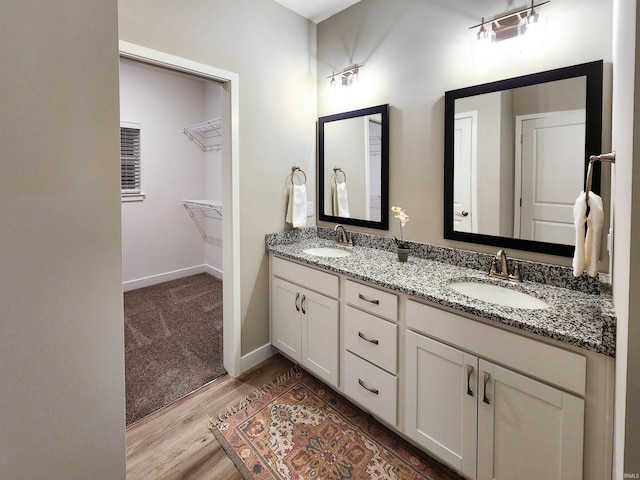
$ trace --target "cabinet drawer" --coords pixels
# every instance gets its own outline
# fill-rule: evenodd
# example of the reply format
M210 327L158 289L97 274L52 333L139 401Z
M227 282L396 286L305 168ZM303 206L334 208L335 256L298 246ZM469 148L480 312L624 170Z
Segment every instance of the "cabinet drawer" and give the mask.
M272 261L272 274L317 292L337 299L339 295L339 281L338 276L308 267L273 256Z
M347 303L361 309L378 315L392 321L396 322L398 317L398 299L396 295L352 281L348 280L345 283L345 299Z
M345 348L350 351L393 374L397 373L397 324L392 323L356 309L348 305L345 310Z
M376 416L392 425L396 425L397 397L397 381L396 377L371 364L349 352L345 352L345 373L344 386L345 394Z

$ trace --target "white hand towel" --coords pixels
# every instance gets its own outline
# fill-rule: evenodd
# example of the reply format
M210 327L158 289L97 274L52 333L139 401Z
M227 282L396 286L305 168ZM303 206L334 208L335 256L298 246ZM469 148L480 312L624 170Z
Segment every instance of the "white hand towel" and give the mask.
M584 258L584 267L590 277L596 277L598 273L597 271L600 249L604 216L603 203L601 197L590 191L588 202L590 210L587 220L587 229L585 241Z
M291 224L292 224L293 220L293 187L294 186L290 185L287 188L287 205L285 217L285 222Z
M331 182L331 197L332 215L334 216L338 216L338 201L336 185L334 182Z
M338 213L339 217L349 218L350 216L349 206L348 202L348 198L346 182L341 183L337 183L336 186L337 197Z
M579 277L585 269L585 232L586 212L587 206L585 198L585 193L581 192L574 205L573 214L575 229L575 250L572 264L573 268L573 274L575 277Z
M295 229L296 228L305 227L307 220L307 197L305 185L294 185L289 187L289 197L287 211L285 219L287 223L291 223Z

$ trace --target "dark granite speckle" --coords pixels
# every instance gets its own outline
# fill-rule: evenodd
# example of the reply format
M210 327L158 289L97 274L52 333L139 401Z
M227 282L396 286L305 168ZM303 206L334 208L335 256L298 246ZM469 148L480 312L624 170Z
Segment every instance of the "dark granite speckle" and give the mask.
M398 262L393 238L357 233L353 233L354 248L336 246L334 230L322 227L312 227L267 235L265 240L267 252L415 297L441 306L447 307L613 357L615 353L616 318L609 292L600 290L600 282L585 275L576 279L569 268L519 260L524 282L518 283L489 278L487 274L492 255L424 244L412 243L410 260L405 263ZM524 292L544 300L550 308L533 310L500 306L470 298L451 289L447 285L452 282L463 280L492 283ZM304 248L323 246L348 249L352 255L338 258L320 257L303 253Z

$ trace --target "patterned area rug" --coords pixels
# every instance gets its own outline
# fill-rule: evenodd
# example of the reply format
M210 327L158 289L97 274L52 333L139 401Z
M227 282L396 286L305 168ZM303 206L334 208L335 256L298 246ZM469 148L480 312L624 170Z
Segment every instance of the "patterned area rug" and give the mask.
M280 378L263 386L251 396L243 399L236 405L212 420L211 430L246 480L358 479L437 480L462 479L450 470L411 446L367 414L304 371L295 367Z

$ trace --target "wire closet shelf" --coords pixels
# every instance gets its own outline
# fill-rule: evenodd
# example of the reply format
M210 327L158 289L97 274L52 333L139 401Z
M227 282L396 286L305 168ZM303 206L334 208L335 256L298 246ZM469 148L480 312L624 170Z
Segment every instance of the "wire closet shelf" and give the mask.
M183 200L182 203L196 226L202 237L206 241L210 241L211 237L207 234L206 227L206 218L222 218L222 206L221 202L209 200Z
M183 128L183 132L188 138L199 146L203 152L212 152L221 150L221 133L222 121L220 117L219 117Z

